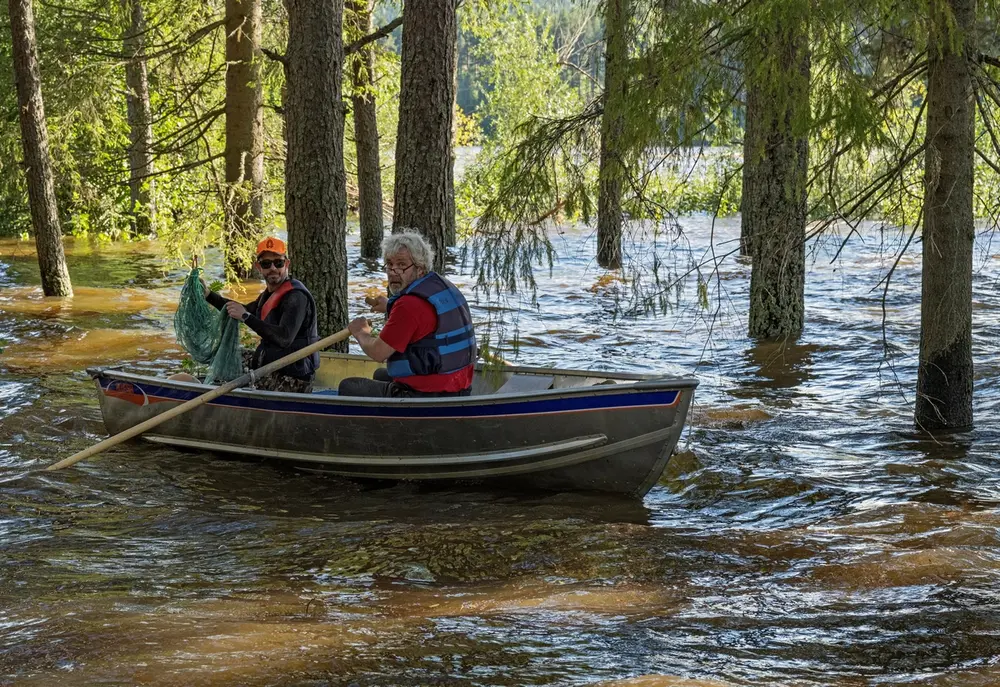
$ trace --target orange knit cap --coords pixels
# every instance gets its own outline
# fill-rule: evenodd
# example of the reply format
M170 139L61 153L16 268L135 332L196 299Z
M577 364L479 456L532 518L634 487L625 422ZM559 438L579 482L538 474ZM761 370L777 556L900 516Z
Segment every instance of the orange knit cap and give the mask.
M270 252L282 255L287 255L285 243L280 239L273 237L267 237L258 243L256 251L256 255L258 256L265 252Z

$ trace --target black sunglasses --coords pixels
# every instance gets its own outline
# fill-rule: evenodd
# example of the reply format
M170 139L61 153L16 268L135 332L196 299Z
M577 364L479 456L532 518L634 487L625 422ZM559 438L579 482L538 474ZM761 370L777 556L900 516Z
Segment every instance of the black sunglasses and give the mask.
M262 260L259 260L258 263L262 269L269 269L273 266L278 269L283 268L287 260L284 259L266 259Z

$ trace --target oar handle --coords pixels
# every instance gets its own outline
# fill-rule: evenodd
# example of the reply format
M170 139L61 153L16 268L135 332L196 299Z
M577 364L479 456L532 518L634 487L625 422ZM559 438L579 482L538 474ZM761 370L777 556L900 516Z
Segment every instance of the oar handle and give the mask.
M323 349L347 339L350 335L350 330L346 328L336 333L263 366L184 403L168 410L103 441L47 467L48 471L58 470L72 465L145 432L198 406L202 405L246 384L253 379L258 379Z

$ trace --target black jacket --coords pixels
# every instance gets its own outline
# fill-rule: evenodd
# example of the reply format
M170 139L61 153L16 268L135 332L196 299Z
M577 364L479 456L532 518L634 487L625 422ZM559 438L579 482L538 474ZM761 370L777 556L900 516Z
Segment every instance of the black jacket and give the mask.
M264 319L258 317L272 292L265 290L252 302L243 305L251 313L245 323L262 338L254 353L250 367L256 369L319 340L315 302L311 294L303 284L293 279L292 284L294 288L284 295L277 306L271 309ZM319 365L319 353L314 353L306 358L281 369L277 373L303 380L312 380ZM207 297L208 303L221 310L229 301L213 291Z

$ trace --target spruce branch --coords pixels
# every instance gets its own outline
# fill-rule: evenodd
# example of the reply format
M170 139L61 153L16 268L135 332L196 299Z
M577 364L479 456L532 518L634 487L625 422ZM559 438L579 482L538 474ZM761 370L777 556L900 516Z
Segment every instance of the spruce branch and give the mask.
M287 56L272 49L261 47L261 53L270 60L280 63L283 67L287 68Z
M403 23L403 16L401 15L389 23L369 34L350 43L344 47L344 55L346 56L356 52L367 45L384 37L390 34Z

